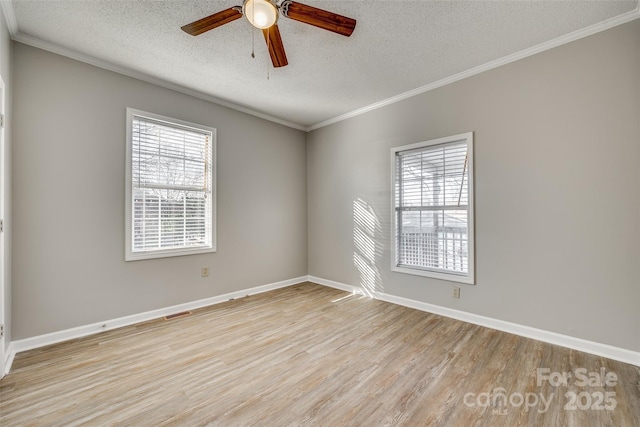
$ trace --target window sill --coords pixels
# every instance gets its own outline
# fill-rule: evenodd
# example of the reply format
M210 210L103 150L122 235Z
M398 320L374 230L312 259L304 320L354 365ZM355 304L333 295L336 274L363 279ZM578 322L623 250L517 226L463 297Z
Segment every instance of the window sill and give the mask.
M426 277L442 280L467 284L471 285L475 284L473 273L465 275L452 274L415 268L396 266L391 268L392 272L396 272L401 273Z
M126 252L125 261L135 261L140 260L162 258L183 256L216 252L216 246L209 246L207 247L203 247L179 249L163 250L148 252L142 252L136 253L128 251Z

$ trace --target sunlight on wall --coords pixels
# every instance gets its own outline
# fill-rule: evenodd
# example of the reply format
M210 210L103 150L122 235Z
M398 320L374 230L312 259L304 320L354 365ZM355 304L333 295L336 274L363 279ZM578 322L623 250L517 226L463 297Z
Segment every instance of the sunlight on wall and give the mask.
M376 236L381 234L381 228L380 223L372 208L362 199L358 198L353 202L354 218L354 264L360 274L360 285L365 295L372 296L374 292L382 292L382 282L376 261L382 256L382 246Z

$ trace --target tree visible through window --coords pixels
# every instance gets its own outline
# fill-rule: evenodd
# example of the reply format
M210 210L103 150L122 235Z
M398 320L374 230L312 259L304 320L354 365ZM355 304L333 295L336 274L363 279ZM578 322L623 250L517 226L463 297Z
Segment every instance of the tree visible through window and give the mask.
M127 260L181 255L215 251L214 208L215 204L214 171L215 141L215 129L183 122L151 114L128 109L128 173L130 189L127 199L128 229L127 236Z
M409 273L468 283L473 283L473 196L472 173L472 133L409 145L393 149L394 179L394 270Z

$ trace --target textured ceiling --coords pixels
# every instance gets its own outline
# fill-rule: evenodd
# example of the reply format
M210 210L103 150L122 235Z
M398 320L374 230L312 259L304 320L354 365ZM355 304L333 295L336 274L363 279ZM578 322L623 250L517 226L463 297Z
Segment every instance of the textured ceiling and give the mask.
M349 38L281 17L279 25L289 62L288 66L277 69L271 67L264 39L245 19L240 19L196 37L189 36L180 30L181 26L229 7L241 4L241 0L106 1L102 0L68 1L32 1L12 0L17 28L13 28L16 40L93 58L104 63L141 73L305 128L426 85L631 11L638 9L638 0L576 1L374 1L350 0L332 1L298 0L303 3L357 19L356 30ZM255 57L250 58L255 35Z

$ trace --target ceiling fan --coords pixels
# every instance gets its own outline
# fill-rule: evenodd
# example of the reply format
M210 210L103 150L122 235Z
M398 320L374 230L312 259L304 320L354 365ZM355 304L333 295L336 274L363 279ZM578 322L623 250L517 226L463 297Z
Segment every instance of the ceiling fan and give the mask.
M288 64L284 47L277 24L279 13L288 18L324 29L347 37L351 35L356 25L356 20L327 11L290 0L284 0L278 4L273 0L244 0L243 5L229 8L181 27L181 29L192 36L196 36L245 16L250 23L255 27L262 30L271 58L274 67L282 67Z

